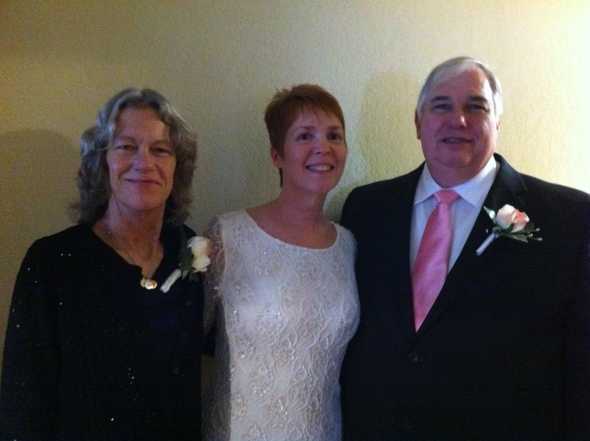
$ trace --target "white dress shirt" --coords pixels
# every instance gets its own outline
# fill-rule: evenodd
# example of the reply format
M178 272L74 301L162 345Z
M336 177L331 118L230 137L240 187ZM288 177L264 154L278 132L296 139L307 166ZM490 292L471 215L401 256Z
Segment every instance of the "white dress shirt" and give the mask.
M494 181L498 167L493 155L488 162L478 174L466 182L451 188L460 196L452 206L451 212L453 228L453 237L448 267L449 271L457 260L481 210L485 199ZM413 267L424 230L429 217L436 206L436 200L433 194L443 188L433 179L426 163L417 185L414 201L411 226L410 247L410 267Z

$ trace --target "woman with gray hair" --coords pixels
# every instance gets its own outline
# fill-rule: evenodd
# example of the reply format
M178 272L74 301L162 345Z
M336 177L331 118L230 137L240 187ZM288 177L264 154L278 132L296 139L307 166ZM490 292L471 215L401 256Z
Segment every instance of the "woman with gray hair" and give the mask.
M27 252L16 281L6 336L0 400L0 439L81 441L112 440L198 440L200 435L200 361L202 306L200 283L192 263L197 260L187 245L187 238L195 234L183 224L187 216L196 155L196 139L180 115L162 95L154 90L129 88L113 96L99 112L96 125L85 131L81 139L81 164L78 175L79 201L74 207L79 215L78 224L54 235L36 241ZM172 273L182 277L169 278Z

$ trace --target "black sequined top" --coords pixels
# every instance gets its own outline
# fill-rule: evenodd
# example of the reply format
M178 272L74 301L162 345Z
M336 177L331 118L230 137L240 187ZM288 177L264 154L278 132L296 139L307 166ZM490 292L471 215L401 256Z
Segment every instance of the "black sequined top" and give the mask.
M97 237L88 225L78 225L52 236L36 241L28 251L17 278L7 329L0 397L0 439L36 441L55 440L69 441L186 440L200 440L200 365L202 314L201 282L178 280L167 293L140 287L141 268L129 264ZM177 266L182 234L180 230L170 228L163 231L164 258L154 277L161 284ZM184 235L194 234L185 226Z

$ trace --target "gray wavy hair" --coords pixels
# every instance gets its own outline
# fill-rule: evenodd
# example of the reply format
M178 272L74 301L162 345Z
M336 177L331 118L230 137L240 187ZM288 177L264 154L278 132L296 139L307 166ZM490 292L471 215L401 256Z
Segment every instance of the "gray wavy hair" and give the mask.
M416 107L416 113L420 118L422 115L423 107L431 92L437 85L453 76L473 67L479 68L485 75L489 83L493 97L493 103L495 116L499 118L503 111L502 87L499 80L486 64L472 57L466 56L460 56L445 61L434 68L427 77L424 84L421 88Z
M80 223L94 224L104 215L111 195L108 169L106 161L106 154L112 143L115 134L118 115L127 107L148 107L154 110L162 121L169 127L170 135L174 148L176 164L172 191L166 203L164 222L175 225L181 225L189 215L188 209L192 200L191 195L191 187L196 162L197 146L196 136L179 113L163 95L153 89L126 88L115 95L100 109L97 117L96 124L83 132L80 142L81 164L78 172L77 183L80 200L71 206Z

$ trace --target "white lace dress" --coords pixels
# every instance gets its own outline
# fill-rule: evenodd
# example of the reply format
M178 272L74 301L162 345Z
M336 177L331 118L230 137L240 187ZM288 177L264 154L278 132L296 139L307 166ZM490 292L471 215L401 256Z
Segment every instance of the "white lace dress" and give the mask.
M354 269L355 242L351 233L338 225L336 242L327 249L311 249L285 243L265 233L244 210L219 216L209 229L216 250L212 267L207 274L206 305L206 326L215 320L216 331L215 378L209 399L205 401L205 441L340 441L341 435L339 373L346 346L356 330L359 318L359 307Z

